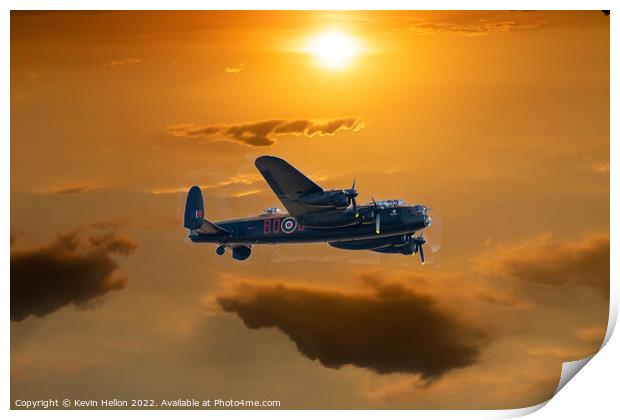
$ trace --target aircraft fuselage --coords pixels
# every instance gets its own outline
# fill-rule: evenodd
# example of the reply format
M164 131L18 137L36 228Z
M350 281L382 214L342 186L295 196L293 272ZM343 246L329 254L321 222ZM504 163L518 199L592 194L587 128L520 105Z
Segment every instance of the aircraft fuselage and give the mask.
M203 243L217 243L229 245L238 245L323 242L344 241L389 237L403 234L412 234L427 227L430 223L430 218L416 206L389 207L377 210L370 206L360 206L358 218L350 217L351 221L349 225L338 227L314 227L304 225L302 218L296 218L284 213L214 222L229 233L219 233L205 234L198 232L192 232L190 238L192 242ZM375 222L377 215L380 219L380 229Z

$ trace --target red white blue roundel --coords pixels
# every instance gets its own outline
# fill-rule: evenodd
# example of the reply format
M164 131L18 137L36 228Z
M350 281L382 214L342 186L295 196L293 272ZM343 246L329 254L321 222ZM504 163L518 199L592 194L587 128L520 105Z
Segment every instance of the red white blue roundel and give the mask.
M296 220L292 217L286 217L281 223L281 230L285 233L291 233L295 231L298 225Z

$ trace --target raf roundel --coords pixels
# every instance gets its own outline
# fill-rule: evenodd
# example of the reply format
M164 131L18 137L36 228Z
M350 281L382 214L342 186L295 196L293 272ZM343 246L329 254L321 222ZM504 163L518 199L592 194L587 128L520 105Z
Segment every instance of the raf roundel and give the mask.
M297 227L297 221L292 217L287 217L282 221L281 226L281 230L285 233L291 233L295 231Z

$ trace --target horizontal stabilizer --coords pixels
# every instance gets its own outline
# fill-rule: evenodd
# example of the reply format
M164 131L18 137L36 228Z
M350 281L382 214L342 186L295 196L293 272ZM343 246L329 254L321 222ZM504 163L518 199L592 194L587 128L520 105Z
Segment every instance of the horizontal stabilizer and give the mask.
M204 219L201 226L194 231L205 234L228 234L229 232L218 225L205 219Z

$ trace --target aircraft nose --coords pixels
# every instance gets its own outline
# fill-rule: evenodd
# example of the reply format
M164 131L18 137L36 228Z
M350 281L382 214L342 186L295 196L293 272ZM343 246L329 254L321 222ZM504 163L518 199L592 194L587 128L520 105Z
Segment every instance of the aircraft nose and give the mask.
M426 213L424 216L424 223L425 227L427 227L431 226L432 222L432 220Z

